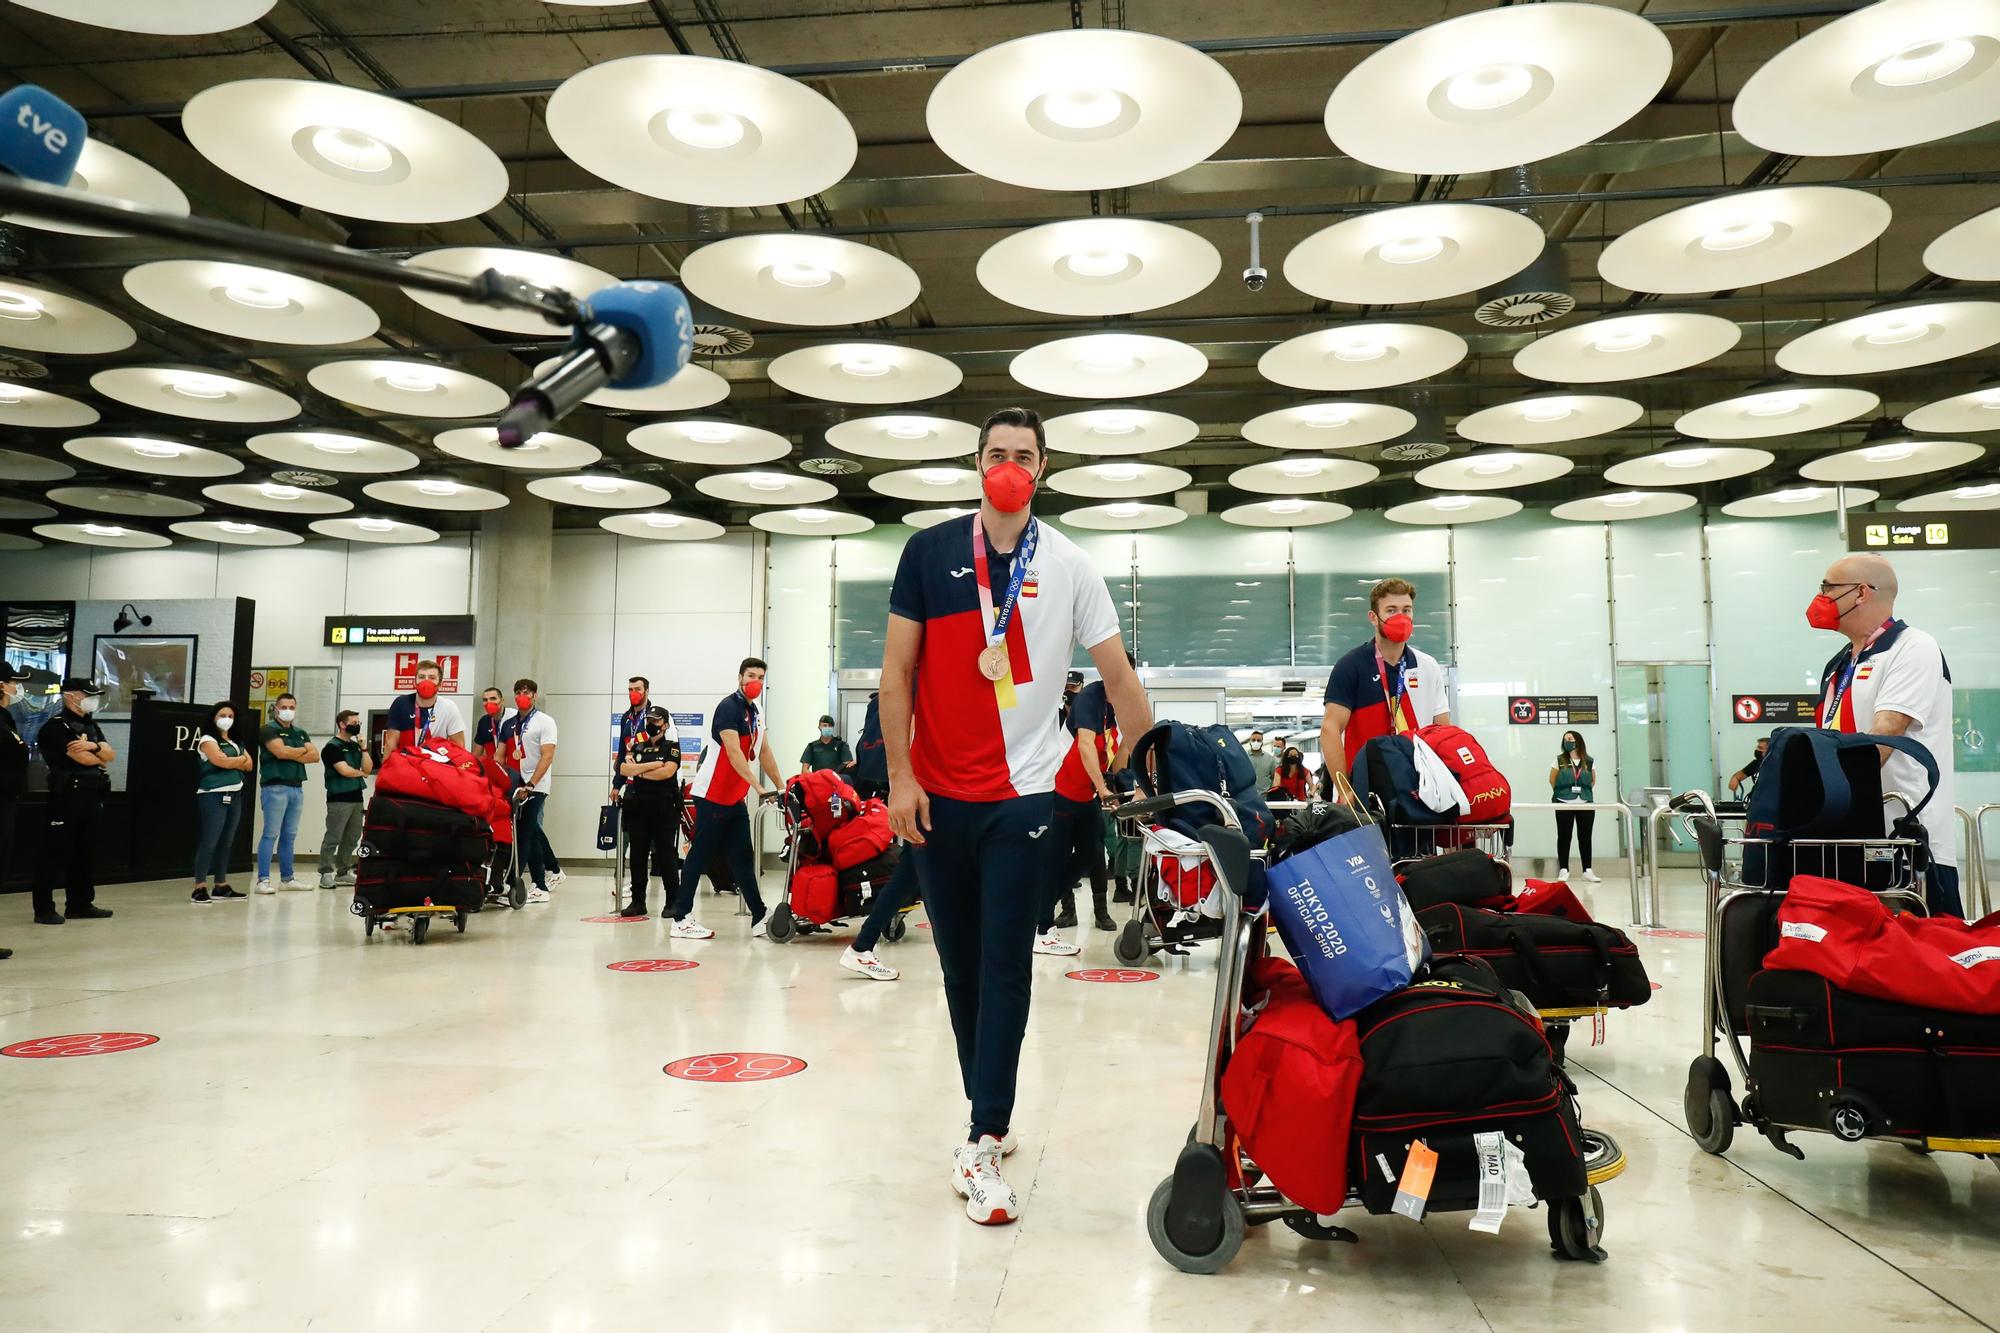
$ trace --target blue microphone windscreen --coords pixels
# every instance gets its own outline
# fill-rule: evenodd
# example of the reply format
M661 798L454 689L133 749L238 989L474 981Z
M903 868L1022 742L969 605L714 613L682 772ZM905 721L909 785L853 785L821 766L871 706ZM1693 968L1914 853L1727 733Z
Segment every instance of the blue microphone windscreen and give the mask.
M82 116L62 99L36 85L21 85L0 96L0 169L21 178L58 186L69 186L87 136L87 126Z
M610 324L635 336L642 352L628 373L610 384L612 389L625 390L648 388L667 382L687 364L692 350L693 321L687 300L680 288L662 281L627 281L594 293L583 305L587 320Z

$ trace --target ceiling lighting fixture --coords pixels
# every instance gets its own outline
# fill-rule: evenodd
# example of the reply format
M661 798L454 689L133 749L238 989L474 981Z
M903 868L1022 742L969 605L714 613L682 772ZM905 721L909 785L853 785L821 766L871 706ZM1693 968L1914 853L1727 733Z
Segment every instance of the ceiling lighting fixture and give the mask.
M283 295L260 286L248 285L227 285L223 291L225 297L236 304L259 310L281 310L290 304L289 299Z
M1620 494L1602 496L1602 503L1608 506L1623 508L1632 507L1644 503L1646 497L1638 493L1629 492Z
M1070 130L1093 130L1108 125L1122 114L1125 100L1116 92L1104 87L1087 87L1049 93L1040 98L1043 115L1056 124Z
M1131 355L1109 350L1096 350L1084 353L1077 361L1078 368L1087 373L1099 375L1115 375L1129 372L1138 366L1137 359Z
M1099 249L1075 253L1065 256L1063 263L1075 274L1088 278L1107 278L1126 271L1133 264L1133 257L1124 251L1108 249Z
M1535 82L1534 74L1520 64L1507 63L1482 66L1456 75L1444 83L1444 97L1451 105L1465 111L1484 112L1496 110L1512 105L1528 94Z
M728 425L717 423L693 423L687 427L687 434L690 439L698 443L713 445L726 445L732 443L736 437L736 431Z
M1105 506L1105 512L1118 519L1130 519L1136 517L1141 513L1143 508L1140 504L1129 502L1121 502Z
M1693 469L1707 466L1713 457L1711 451L1704 449L1685 449L1670 452L1660 456L1660 462L1665 467L1679 469Z
M1433 499L1431 503L1434 508L1441 511L1450 512L1462 511L1470 507L1474 498L1466 496L1446 496Z
M1301 479L1316 476L1325 471L1325 463L1316 459L1288 459L1280 461L1278 465L1280 472L1287 476Z
M1743 408L1745 415L1758 418L1773 418L1796 414L1804 409L1806 400L1803 394L1795 392L1775 392L1757 396L1747 401Z
M1964 500L1985 499L2000 496L2000 483L1987 483L1987 484L1959 487L1953 491L1953 497Z
M17 405L25 400L22 391L11 385L0 384L0 405L8 406Z
M1651 335L1639 330L1624 330L1605 333L1597 337L1591 344L1595 350L1611 354L1623 353L1646 347L1652 340Z
M283 485L266 483L259 486L260 493L267 498L282 502L288 502L298 500L303 493L299 488Z
M812 524L824 524L830 521L833 515L827 511L816 509L805 508L792 511L792 515L798 522Z
M1265 507L1271 514L1286 515L1291 515L1303 512L1305 508L1305 502L1297 499L1269 501ZM1239 604L1249 604L1246 599Z
M85 523L81 525L83 532L93 536L112 538L124 537L125 532L124 528L114 525L104 525L93 523Z
M401 392L416 394L427 394L439 391L443 386L442 378L431 372L415 369L390 370L384 377L383 382L389 387Z
M789 261L773 265L771 271L773 280L784 286L796 289L814 289L827 286L833 279L833 273L825 267L807 262Z
M1873 346L1891 346L1911 342L1924 337L1933 328L1929 323L1919 320L1897 316L1886 316L1872 323L1864 334L1864 340Z
M458 494L460 487L458 483L450 480L420 480L415 483L415 489L422 494L437 497L449 497Z
M175 379L169 386L172 392L187 398L212 401L226 399L230 394L231 386L229 381L210 376L186 375Z
M336 436L318 435L311 438L311 447L316 451L341 456L354 455L360 451L360 443Z
M1371 339L1359 338L1337 343L1332 351L1335 358L1343 362L1357 363L1377 360L1384 356L1388 349L1383 343Z
M1533 401L1523 405L1521 411L1523 419L1540 424L1546 424L1564 420L1574 415L1575 410L1569 399L1547 399Z
M1467 462L1467 470L1475 475L1484 476L1500 476L1516 470L1519 466L1519 461L1510 455L1475 457Z
M1870 462L1879 463L1897 462L1910 458L1915 452L1914 445L1908 442L1900 442L1867 447L1861 451Z
M24 292L0 287L0 318L24 321L40 319L46 308L41 300Z
M381 518L366 517L356 520L357 526L371 532L385 533L394 530L397 525L394 520Z
M1097 467L1096 472L1103 480L1118 483L1127 483L1135 481L1142 475L1141 467L1133 464L1104 464Z
M1138 427L1136 418L1129 412L1107 411L1095 415L1089 428L1092 434L1107 436L1123 436L1135 433Z
M1774 236L1776 229L1772 223L1764 221L1742 221L1723 226L1707 233L1700 238L1699 244L1702 249L1711 252L1726 253L1744 249L1760 244ZM1607 497L1605 503L1612 503Z
M681 516L668 514L659 514L655 513L644 515L642 520L648 527L667 529L675 528L681 526L685 520Z
M1771 498L1774 502L1782 504L1803 504L1819 500L1826 493L1822 488L1812 487L1785 489L1774 494Z
M181 457L186 451L181 445L163 441L139 440L132 445L132 451L140 456L155 459L173 459Z
M623 488L624 483L620 479L604 477L587 476L579 480L578 485L579 489L592 494L605 495L615 494Z
M1910 88L1932 83L1956 73L1972 60L1975 54L1974 42L1962 37L1953 37L1943 40L1919 42L1906 47L1874 67L1872 77L1876 83L1889 88Z
M223 530L238 535L249 535L254 534L259 531L258 525L229 520L221 520L218 526Z
M713 152L731 148L742 142L746 133L745 122L737 116L715 107L673 107L665 113L663 124L667 133L681 143L700 150Z
M1379 247L1377 254L1386 264L1407 265L1422 263L1432 260L1444 253L1446 246L1443 238L1433 235L1403 237L1386 243Z
M327 126L319 128L310 135L312 150L335 165L350 171L372 174L388 170L394 163L394 155L391 149L379 139L359 129Z
M889 418L883 427L884 433L892 438L912 441L928 438L933 432L927 424L917 418Z
M746 485L759 491L774 492L786 490L788 484L787 479L779 475L764 473L753 473L744 475L743 480Z
M893 368L892 364L884 354L871 351L863 351L851 354L839 362L839 367L843 373L860 378L876 378L887 375Z
M1337 406L1317 405L1302 409L1300 417L1307 426L1317 429L1343 428L1351 424L1352 416L1348 410Z
M916 470L919 477L925 484L935 486L948 486L957 484L962 480L963 474L960 470L948 468L924 468Z

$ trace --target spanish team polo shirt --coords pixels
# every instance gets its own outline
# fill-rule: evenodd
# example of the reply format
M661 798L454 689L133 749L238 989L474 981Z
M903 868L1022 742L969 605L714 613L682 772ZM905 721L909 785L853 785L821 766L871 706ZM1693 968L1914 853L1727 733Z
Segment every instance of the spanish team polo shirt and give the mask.
M1378 667L1375 646L1372 639L1347 652L1334 666L1328 681L1324 702L1344 706L1351 711L1344 735L1345 766L1350 772L1356 756L1368 740L1400 731L1413 731L1447 710L1448 703L1444 671L1435 658L1406 644L1402 658L1404 691L1400 703L1401 725L1392 728L1387 695Z
M1924 746L1940 768L1935 794L1919 816L1929 838L1931 859L1942 865L1958 866L1955 814L1954 737L1952 687L1948 666L1934 636L1894 619L1856 660L1853 681L1840 700L1837 716L1828 716L1828 705L1835 685L1845 674L1853 650L1844 647L1825 665L1817 714L1821 726L1849 733L1868 731L1876 711L1891 710L1912 718L1904 735ZM1882 774L1883 792L1901 792L1914 801L1921 799L1929 780L1916 760L1893 750Z
M715 744L703 747L697 772L689 790L691 796L723 805L741 803L749 792L749 785L733 766L723 759L722 734L725 730L737 732L739 752L751 762L754 771L763 738L761 711L738 691L721 700L714 713L710 735Z
M1092 647L1118 636L1120 628L1106 585L1087 557L1069 538L1046 523L1038 524L1038 544L1005 638L1010 674L997 683L984 678L977 660L989 642L973 564L971 515L917 532L905 545L891 592L890 613L919 623L923 633L917 662L911 761L918 783L930 794L963 801L989 802L1051 791L1070 738L1055 722L1076 645ZM989 579L997 611L1009 582L1014 554L992 551L989 543Z
M1095 747L1101 773L1108 773L1110 757L1116 752L1118 738L1116 716L1101 681L1094 681L1085 686L1072 701L1063 724L1072 739L1056 778L1055 789L1058 795L1073 801L1085 802L1095 800L1097 795L1081 758L1081 738L1077 733L1084 729L1096 733Z
M399 745L407 745L423 741L442 740L466 732L465 724L455 702L441 694L434 697L432 705L423 708L414 692L396 697L391 703L387 726L399 732Z

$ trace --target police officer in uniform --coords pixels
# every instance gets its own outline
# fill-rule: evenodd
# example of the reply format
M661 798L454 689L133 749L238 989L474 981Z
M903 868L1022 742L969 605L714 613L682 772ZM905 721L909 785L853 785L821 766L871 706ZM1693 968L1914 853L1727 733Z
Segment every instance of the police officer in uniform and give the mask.
M63 925L66 916L55 911L54 892L60 879L66 891L66 912L69 919L110 918L112 910L95 906L92 859L99 808L110 785L109 767L116 755L93 716L104 691L90 679L71 677L61 683L62 711L42 725L37 744L49 774L48 823L33 884L34 921L43 925Z
M681 757L678 735L665 708L650 707L624 745L617 773L623 781L622 820L627 841L631 878L630 901L620 915L646 917L647 882L649 870L663 881L663 903L671 905L681 874L678 845L682 802L678 773Z
M29 755L28 746L20 735L10 708L22 695L21 682L28 678L29 673L0 660L0 887L3 887L12 867L12 848L19 797L26 792ZM0 947L0 959L11 957L11 950Z

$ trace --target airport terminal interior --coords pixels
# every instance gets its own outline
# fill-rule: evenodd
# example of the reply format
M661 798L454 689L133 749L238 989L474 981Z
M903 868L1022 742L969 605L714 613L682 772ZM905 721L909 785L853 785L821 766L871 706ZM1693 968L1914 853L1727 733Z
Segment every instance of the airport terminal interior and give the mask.
M2000 931L1990 891L2000 833L2000 4L1993 0L1289 4L1266 0L0 0L0 1003L0 1329L10 1333L985 1329L1833 1330L2000 1327ZM1472 1086L1506 1052L1533 1103Z

